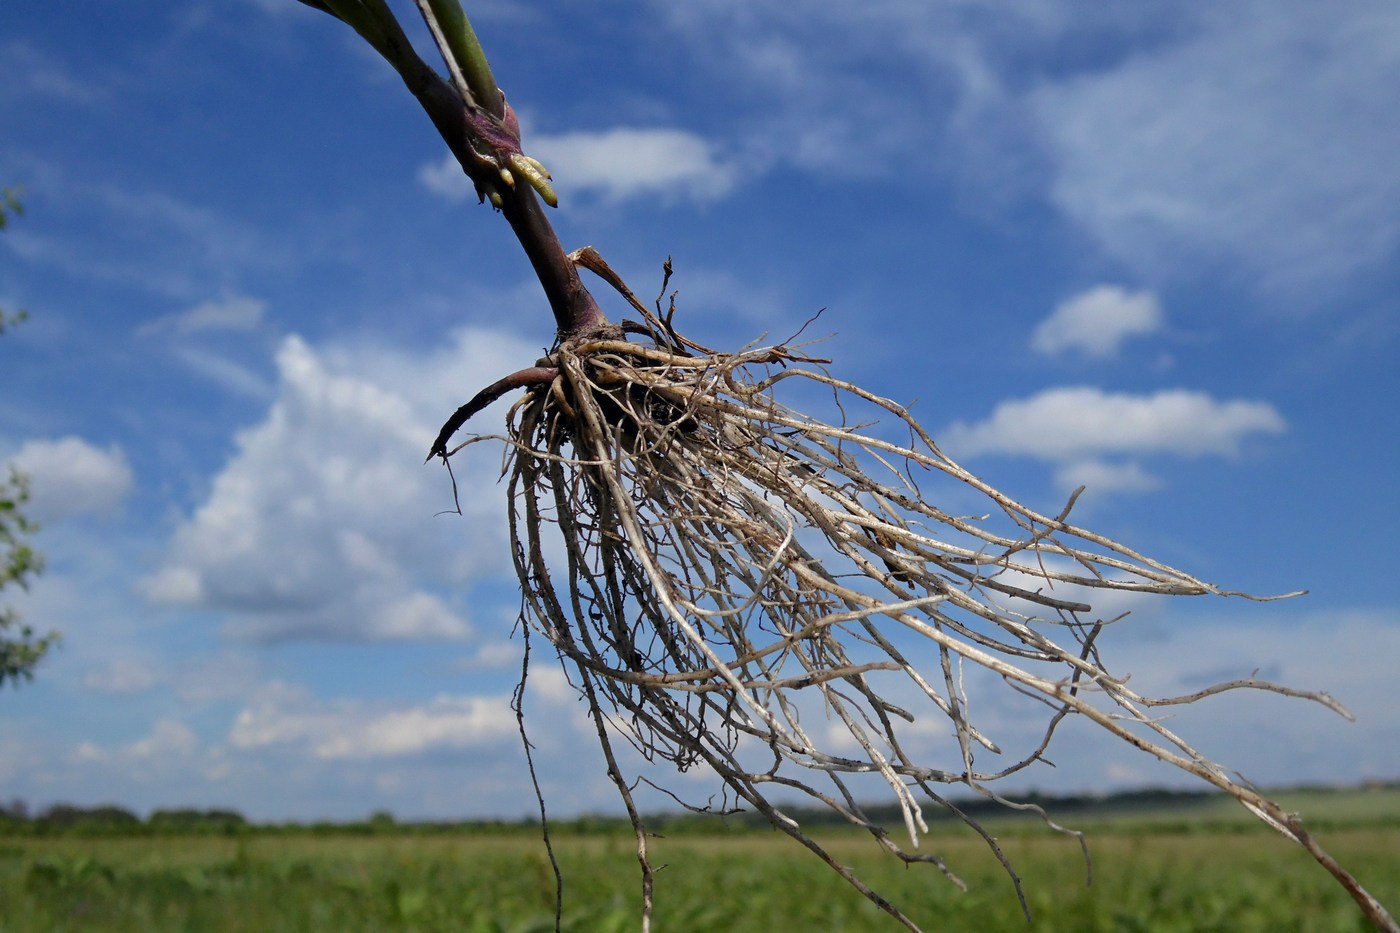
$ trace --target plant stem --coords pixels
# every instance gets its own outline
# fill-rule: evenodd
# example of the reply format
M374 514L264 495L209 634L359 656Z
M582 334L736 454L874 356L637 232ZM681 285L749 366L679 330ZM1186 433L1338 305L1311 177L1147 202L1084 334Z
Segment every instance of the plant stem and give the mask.
M395 68L479 191L496 191L500 196L500 209L527 255L553 312L559 341L596 331L608 321L581 281L576 268L567 255L531 187L522 179L509 186L501 176L504 155L519 154L518 135L478 42L456 0L428 0L433 17L446 10L446 22L438 22L475 100L464 100L457 90L422 60L383 0L300 0L350 24Z
M504 116L504 101L492 73L484 52L458 0L426 0L443 34L457 66L461 71L476 103L498 118Z
M555 318L559 338L563 339L591 331L606 323L605 315L580 280L577 269L564 250L533 189L521 181L512 188L501 188L501 210L525 252L547 297ZM479 160L470 143L472 132L462 103L451 86L424 64L421 72L404 76L405 83L418 100L459 162L470 176Z

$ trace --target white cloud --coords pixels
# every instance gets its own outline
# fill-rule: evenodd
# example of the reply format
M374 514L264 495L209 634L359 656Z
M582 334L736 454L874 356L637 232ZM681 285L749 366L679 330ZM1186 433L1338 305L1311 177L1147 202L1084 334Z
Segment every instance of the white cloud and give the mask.
M1054 165L1053 199L1110 253L1153 273L1174 272L1182 265L1236 264L1261 283L1280 291L1320 282L1326 285L1393 255L1400 240L1400 128L1389 91L1400 79L1400 8L1384 0L1356 0L1324 5L1273 1L1214 5L1184 32L1184 39L1159 44L1106 69L1041 84L1027 101Z
M951 175L986 207L1048 200L1088 234L1104 253L1155 277L1229 273L1295 305L1303 288L1326 294L1360 271L1389 268L1400 240L1400 122L1394 119L1392 90L1400 81L1400 7L1390 0L1246 0L1225 4L1171 5L1050 0L1010 5L990 16L985 3L872 2L853 5L806 0L736 4L729 0L651 1L650 20L666 24L699 62L714 62L717 93L743 88L723 100L760 165L786 164L826 175Z
M262 322L266 306L265 302L245 296L233 296L217 301L206 301L182 312L157 319L143 326L140 332L147 333L169 331L180 334L211 330L224 331L246 331L255 329Z
M1104 358L1114 356L1128 338L1154 333L1162 329L1163 317L1158 298L1150 291L1129 292L1118 286L1100 285L1078 294L1058 304L1053 313L1036 327L1031 339L1031 347L1040 353L1055 354L1070 350L1078 350L1090 357Z
M599 132L584 132L538 136L531 141L532 153L551 169L563 190L599 191L606 199L617 201L630 197L658 195L664 200L688 198L698 201L714 200L727 194L737 181L737 168L720 162L712 144L696 134L677 129L642 129L621 127Z
M323 699L293 685L260 683L246 689L246 699L223 734L190 741L178 719L155 724L142 736L110 747L88 742L83 756L16 728L14 719L0 721L0 775L10 778L10 793L36 800L144 800L146 806L169 806L173 799L233 807L261 819L352 818L383 806L409 816L522 816L521 781L527 781L507 688L413 700ZM1400 774L1400 724L1394 714L1392 658L1400 651L1400 618L1393 609L1309 610L1304 601L1258 605L1232 600L1151 600L1132 596L1133 616L1104 630L1097 644L1114 673L1131 676L1131 687L1157 696L1187 694L1215 680L1247 676L1252 670L1297 688L1329 690L1358 716L1354 724L1300 700L1244 692L1211 698L1193 708L1171 711L1173 728L1227 765L1266 786L1311 781L1349 781ZM533 667L525 714L550 809L560 814L619 809L584 711L556 665ZM1075 791L1138 787L1168 780L1181 787L1191 780L1073 718L1064 724L1048 754L1058 768L1035 768L1003 789ZM1033 749L1046 713L1031 710L995 679L968 672L967 684L979 725L1007 750L989 766ZM933 766L956 762L956 751L935 718L907 730L906 750ZM699 768L683 778L665 766L644 772L674 789L709 780ZM471 755L470 781L463 784L462 752ZM625 768L635 766L635 756L620 742ZM1111 605L1096 606L1105 617L1117 614Z
M1233 600L1117 595L1134 614L1103 628L1094 645L1107 669L1145 697L1182 697L1221 682L1256 676L1291 688L1327 691L1357 716L1353 723L1316 703L1253 690L1227 692L1190 705L1156 708L1155 715L1169 719L1168 728L1232 771L1268 787L1312 782L1341 783L1400 773L1400 720L1394 713L1391 663L1400 648L1400 617L1395 610L1308 610L1304 600L1260 605ZM1036 788L1056 792L1102 791L1157 785L1207 787L1180 770L1163 765L1081 717L1071 717L1060 726L1045 756L1057 767L1034 767L1008 780L1002 791ZM969 664L959 675L976 726L1003 748L1001 756L979 754L979 766L990 772L1031 752L1040 742L1049 713L1042 706L1011 690L993 673ZM921 707L922 697L894 694L890 700L915 712L921 722L907 732L903 747L913 759L934 767L956 766L958 751L938 717L929 718ZM1101 605L1096 598L1094 618L1111 619L1117 614L1111 597ZM1108 710L1112 703L1101 697L1090 701Z
M989 418L976 424L955 423L941 435L947 446L966 455L997 453L1030 456L1053 461L1072 461L1107 454L1169 453L1181 456L1236 455L1245 439L1256 434L1278 434L1287 429L1284 419L1269 403L1246 400L1218 401L1202 391L1166 390L1143 396L1109 393L1094 387L1066 387L1046 390L1027 399L1006 401L998 405Z
M449 154L436 162L425 164L420 167L417 174L418 180L427 190L451 201L459 201L475 197L475 190L473 184L454 157Z
M1112 463L1092 458L1069 462L1059 467L1055 475L1056 484L1063 488L1072 489L1082 485L1098 493L1115 492L1148 492L1159 488L1161 484L1157 478L1150 474L1138 462Z
M37 191L63 192L60 204L79 211L78 222L40 232L34 227L6 232L5 246L27 261L50 270L59 270L85 282L138 288L167 300L184 302L208 295L210 283L228 279L233 269L243 274L285 265L289 256L263 231L203 204L173 196L166 187L140 187L93 180L91 172L74 171L52 160L38 159L25 162L26 185ZM312 249L315 244L302 243L303 249Z
M413 592L400 598L387 601L368 617L369 628L380 637L391 639L439 638L444 639L460 638L469 631L463 620L439 597L423 592Z
M72 756L80 763L118 763L143 774L145 765L189 758L198 749L198 739L186 725L172 719L161 719L155 723L147 736L110 750L91 742L85 742L78 745Z
M527 152L548 167L561 198L573 193L595 193L613 203L635 197L658 197L664 202L687 199L703 203L725 196L738 180L737 168L719 159L714 146L696 134L679 129L646 129L622 127L596 132L578 132L555 135L531 134L526 141ZM432 192L457 201L474 195L474 188L453 157L420 168L419 181Z
M169 350L177 360L197 375L232 393L260 402L272 399L273 387L265 376L245 365L230 359L222 345L230 333L257 331L263 323L267 305L262 300L236 294L220 300L203 302L178 313L158 318L140 327L137 332L143 335L172 334L180 338L195 334L215 334L224 339L217 351L183 340L174 342Z
M187 726L174 720L164 719L156 723L151 734L124 747L123 751L132 758L145 759L165 755L187 755L197 748L197 738Z
M179 346L172 349L174 357L196 374L227 391L260 402L268 402L274 396L274 386L261 374L220 354L188 346Z
M48 54L21 42L9 41L0 47L0 100L31 98L69 104L89 104L102 99L105 90L99 82L85 81L75 76L65 64Z
M142 693L159 684L161 680L155 667L148 663L129 659L117 659L107 663L99 668L88 672L83 679L83 686L87 689L106 694L120 696Z
M103 450L78 437L69 436L56 440L31 440L24 443L12 459L13 464L29 477L31 498L27 511L38 523L51 522L82 514L111 514L121 507L133 485L133 474L120 447L114 444Z
M208 498L176 532L167 562L142 583L148 597L161 604L214 610L227 615L232 633L248 638L413 639L463 638L470 632L463 601L446 595L510 566L504 531L504 493L496 483L500 452L481 450L456 465L465 519L434 515L451 507L450 486L440 467L422 461L441 421L479 386L533 360L539 350L495 332L465 329L431 355L411 356L369 347L316 350L297 337L286 338L277 354L280 386L264 420L237 435L235 455L214 479ZM499 426L499 415L488 410L478 423Z
M1340 771L1358 777L1392 776L1400 771L1400 730L1386 686L1385 661L1400 652L1400 627L1394 610L1351 610L1299 613L1305 602L1240 609L1183 626L1164 618L1144 627L1130 626L1120 634L1114 674L1131 675L1133 688L1161 696L1186 695L1218 681L1247 677L1257 670L1261 677L1299 689L1328 691L1357 716L1353 724L1317 705L1256 692L1241 692L1215 697L1175 712L1171 728L1197 740L1201 749L1251 779L1270 784L1337 781Z
M404 757L442 749L455 750L495 743L518 734L509 696L439 696L423 705L386 710L358 700L323 703L292 687L271 688L266 697L239 712L227 739L233 748L248 749L287 744L304 750L320 760L360 760Z
M455 663L455 669L465 672L503 669L519 669L521 662L522 646L516 641L490 641L481 644L473 654Z

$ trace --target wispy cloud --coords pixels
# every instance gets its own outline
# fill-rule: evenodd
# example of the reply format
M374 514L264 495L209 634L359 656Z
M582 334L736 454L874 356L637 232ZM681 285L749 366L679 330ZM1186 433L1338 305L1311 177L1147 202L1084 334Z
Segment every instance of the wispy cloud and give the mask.
M722 0L678 4L653 1L654 17L696 50L695 61L716 63L715 88L742 87L745 93L726 100L749 146L773 162L827 175L947 175L961 182L959 194L994 210L1025 201L1052 204L1106 255L1156 280L1228 273L1266 293L1271 305L1293 307L1345 287L1350 277L1386 268L1400 247L1400 135L1390 89L1400 83L1400 8L1387 0L1346 0L1321 6L1304 0L1260 0L1195 7L1046 0L987 16L982 4L882 2L853 6L805 0L735 4Z
M155 666L150 663L127 658L118 658L86 673L82 681L84 688L104 694L119 696L127 696L142 693L160 684L162 680Z
M1393 52L1400 35L1400 9L1393 4L1356 0L1321 7L1291 0L1282 4L1250 2L1217 6L1184 38L1136 55L1112 67L1039 85L1027 102L1054 165L1053 201L1093 236L1105 251L1155 275L1236 264L1273 293L1333 287L1347 276L1385 260L1400 244L1400 125L1387 90L1400 81L1400 61Z
M235 361L217 352L190 346L176 346L171 349L173 357L197 375L231 393L260 402L270 401L275 396L275 387L271 380L258 371Z
M320 702L301 690L287 687L265 690L262 698L238 713L227 740L233 749L249 750L270 746L291 746L318 760L361 760L404 757L439 750L455 750L497 743L516 736L516 724L509 715L510 694L487 696L439 696L425 704L386 708L362 701Z
M251 334L263 329L267 305L264 301L243 295L234 294L215 300L204 301L184 310L151 320L137 328L136 333L144 337L159 337L168 340L170 354L193 373L228 392L260 402L271 401L276 388L268 377L251 366L231 358L228 337L237 334Z
M276 235L257 229L221 210L165 191L157 185L130 187L93 179L63 166L25 160L25 187L44 192L49 213L63 223L44 232L23 227L6 232L5 246L28 263L65 272L77 280L135 286L153 294L181 302L196 301L208 295L212 284L219 288L249 270L265 270L285 261L285 253L271 245Z
M207 331L249 331L255 329L262 323L266 307L264 301L241 295L235 295L221 299L202 302L184 311L156 319L142 326L138 332L148 334L169 332L181 335Z
M161 765L169 759L183 759L189 757L197 748L198 740L192 731L184 724L172 719L163 719L156 722L148 735L112 750L107 749L90 742L79 744L73 757L80 763L89 764L120 762L125 766L143 770L152 764Z
M0 100L28 97L54 102L85 104L101 99L104 92L101 86L80 79L55 56L25 43L11 41L0 46Z

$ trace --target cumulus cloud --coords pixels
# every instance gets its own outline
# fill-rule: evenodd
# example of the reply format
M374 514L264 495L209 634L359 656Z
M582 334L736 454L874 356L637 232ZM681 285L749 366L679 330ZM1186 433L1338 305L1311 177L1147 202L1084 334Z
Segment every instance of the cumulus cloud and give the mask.
M1108 453L1127 454L1168 453L1182 456L1237 455L1243 440L1254 434L1280 434L1287 428L1284 418L1267 402L1244 400L1217 401L1205 392L1176 389L1141 396L1106 392L1094 387L1066 387L1046 390L1027 399L1006 401L998 405L989 418L976 424L955 423L942 435L947 444L966 454L1003 453L1059 461Z
M315 349L296 336L285 339L277 354L278 390L264 420L237 435L235 454L213 481L207 500L178 528L165 564L142 582L147 597L162 605L214 610L230 620L229 632L261 641L296 638L365 639L453 639L471 632L460 593L467 584L510 565L504 540L503 495L495 481L499 461L483 450L458 464L464 519L433 515L451 507L450 486L440 469L422 461L440 422L481 374L497 374L503 360L532 360L538 350L489 330L465 330L432 355L415 356L368 348Z
M38 522L51 522L83 514L112 514L122 506L133 485L133 473L121 448L114 444L102 449L78 437L70 436L55 440L39 439L25 442L11 460L14 466L29 477L31 498L27 512Z
M678 129L621 127L603 131L566 133L557 135L531 134L527 150L549 168L561 197L574 193L597 194L605 200L616 202L635 197L657 197L666 202L682 199L705 202L725 196L737 182L737 168L721 160L713 144L693 132ZM457 201L474 195L474 187L452 156L419 170L419 181L431 191Z
M1220 401L1203 392L1180 389L1164 390L1148 395L1110 393L1094 387L1065 387L1046 390L1028 398L1001 402L988 418L976 423L956 422L941 434L945 447L964 456L993 453L1031 457L1058 464L1057 480L1067 488L1085 484L1099 491L1144 491L1156 488L1159 482L1134 459L1148 455L1203 456L1236 456L1248 438L1285 432L1288 423L1270 403L1242 399Z
M608 200L622 200L629 197L659 195L665 200L685 197L698 201L714 200L730 192L737 179L736 167L722 163L711 144L695 133L674 129L643 129L622 127L599 132L583 132L540 136L532 142L533 152L558 175L565 190L599 191Z
M1036 327L1031 339L1032 348L1041 353L1055 354L1076 349L1089 357L1104 358L1114 356L1128 338L1157 332L1163 327L1163 316L1157 296L1149 291L1130 292L1118 286L1100 285L1078 294L1058 304L1053 313Z
M517 735L509 696L439 696L424 705L383 708L361 701L320 702L296 688L281 686L267 690L263 698L239 712L227 739L231 747L245 750L273 746L293 746L320 760L399 758L440 750L459 750L498 742Z

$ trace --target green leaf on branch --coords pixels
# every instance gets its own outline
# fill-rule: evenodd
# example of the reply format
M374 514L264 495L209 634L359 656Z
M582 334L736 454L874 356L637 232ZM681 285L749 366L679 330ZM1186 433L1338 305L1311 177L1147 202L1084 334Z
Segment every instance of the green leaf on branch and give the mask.
M27 537L38 529L25 515L23 507L29 498L28 478L12 465L7 479L0 479L0 591L12 584L27 590L31 578L43 570L43 557L28 544ZM0 684L32 679L34 667L60 638L56 632L36 638L30 626L19 624L19 615L12 607L0 606ZM7 187L0 190L0 229L4 229L10 216L24 213L17 191ZM27 316L22 310L11 316L0 310L0 333Z
M12 466L8 479L0 482L0 590L11 584L27 589L31 578L43 570L43 558L25 540L38 528L23 514L22 507L29 498L27 478ZM0 606L0 684L32 679L34 668L51 647L60 639L56 632L36 638L30 626L19 624L18 614L13 608Z

